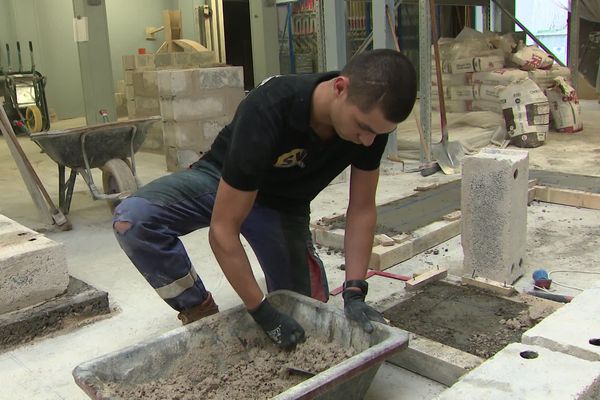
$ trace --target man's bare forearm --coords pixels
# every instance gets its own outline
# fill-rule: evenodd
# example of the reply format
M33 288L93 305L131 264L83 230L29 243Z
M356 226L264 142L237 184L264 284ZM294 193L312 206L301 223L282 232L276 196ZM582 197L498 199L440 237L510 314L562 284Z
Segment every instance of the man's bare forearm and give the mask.
M376 222L376 213L374 205L371 209L355 210L349 209L347 213L347 221L344 241L346 268L346 280L350 280L365 279L366 274L372 251L374 233Z
M209 234L209 240L211 247L220 266L227 279L244 303L247 309L255 309L261 302L263 298L263 293L255 279L246 253L242 245L238 235L220 231L218 228L211 227Z

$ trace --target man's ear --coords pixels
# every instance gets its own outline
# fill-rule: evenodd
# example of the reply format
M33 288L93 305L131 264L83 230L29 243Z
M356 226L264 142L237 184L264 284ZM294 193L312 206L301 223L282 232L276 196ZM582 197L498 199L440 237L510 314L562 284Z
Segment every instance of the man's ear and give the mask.
M335 78L333 86L335 95L338 96L343 95L346 90L347 92L349 85L349 78L344 76L339 76Z

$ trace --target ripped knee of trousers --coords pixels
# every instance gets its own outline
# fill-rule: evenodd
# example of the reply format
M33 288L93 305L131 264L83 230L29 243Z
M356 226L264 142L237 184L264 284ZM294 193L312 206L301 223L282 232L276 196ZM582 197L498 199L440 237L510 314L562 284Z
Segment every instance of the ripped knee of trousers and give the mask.
M127 231L131 229L132 225L130 222L124 221L118 221L114 222L113 227L115 231L116 232L122 235L126 233Z

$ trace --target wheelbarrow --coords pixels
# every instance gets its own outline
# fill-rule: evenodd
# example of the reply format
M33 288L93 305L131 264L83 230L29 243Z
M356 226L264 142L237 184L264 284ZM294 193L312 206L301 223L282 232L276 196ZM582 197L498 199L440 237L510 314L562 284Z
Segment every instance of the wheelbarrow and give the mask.
M31 139L58 165L59 175L59 208L66 216L69 212L75 181L78 173L82 176L89 189L94 200L102 199L107 201L111 211L125 198L129 196L141 186L136 174L135 160L134 155L139 149L145 139L148 128L153 124L161 120L160 115L146 118L135 119L119 122L108 123L57 131L51 131L29 135ZM97 188L92 176L92 168L98 168L102 169L103 193ZM66 167L70 168L70 177L66 180Z

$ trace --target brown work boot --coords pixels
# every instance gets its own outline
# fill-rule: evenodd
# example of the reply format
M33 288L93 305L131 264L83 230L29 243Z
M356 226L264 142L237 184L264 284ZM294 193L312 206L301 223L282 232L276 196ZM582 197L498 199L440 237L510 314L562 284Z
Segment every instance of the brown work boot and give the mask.
M214 301L210 292L208 292L208 297L200 304L188 309L183 311L178 314L178 319L182 321L182 325L186 325L190 323L211 315L218 313L219 311L217 304Z

